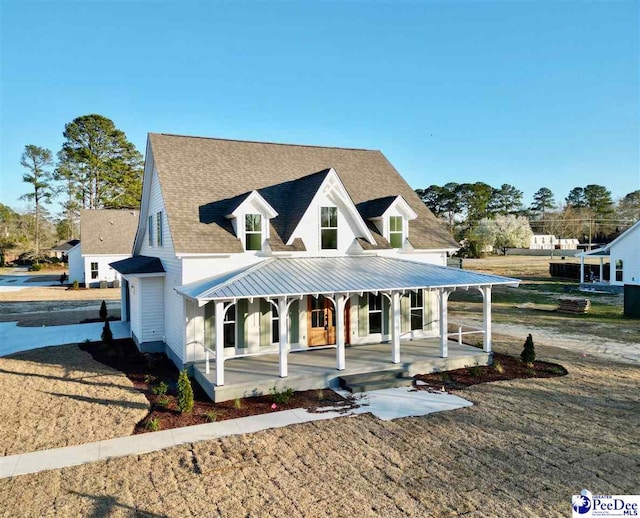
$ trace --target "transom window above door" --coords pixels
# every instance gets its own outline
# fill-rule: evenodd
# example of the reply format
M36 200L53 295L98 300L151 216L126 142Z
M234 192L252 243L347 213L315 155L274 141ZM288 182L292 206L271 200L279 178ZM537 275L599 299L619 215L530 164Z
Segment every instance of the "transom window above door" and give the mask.
M321 231L321 249L325 250L338 248L337 243L338 222L337 213L337 207L321 207L320 221Z
M262 249L262 216L259 214L245 214L245 249L248 250L258 251Z

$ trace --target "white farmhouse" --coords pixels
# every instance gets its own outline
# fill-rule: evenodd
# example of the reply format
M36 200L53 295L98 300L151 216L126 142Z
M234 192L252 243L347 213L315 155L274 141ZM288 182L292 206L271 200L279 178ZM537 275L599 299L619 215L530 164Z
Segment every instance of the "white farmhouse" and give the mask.
M491 361L491 286L498 284L517 285L517 280L445 267L447 255L459 246L380 151L237 141L150 133L147 143L141 211L132 257L112 264L124 277L122 318L130 320L131 336L142 351L164 351L179 368L191 367L195 378L215 401L267 391L274 386L307 389L330 386L341 373L372 371L385 366L415 371L418 359L429 355L439 361L437 369L451 368L449 362L486 364ZM483 321L484 351L449 341L447 298L457 288L480 290L484 297Z
M584 265L585 259L592 258L598 258L600 263L600 274L599 281L602 282L603 276L603 267L605 259L609 259L610 275L609 285L614 286L632 285L640 286L640 221L638 221L614 240L608 244L601 248L576 254L581 260L580 282L584 283L589 281L585 277Z
M119 273L110 266L112 262L131 257L134 238L138 224L139 212L134 210L100 209L102 210L80 210L80 241L67 252L69 267L69 281L83 283L88 287L99 287L102 280L110 286L121 279Z

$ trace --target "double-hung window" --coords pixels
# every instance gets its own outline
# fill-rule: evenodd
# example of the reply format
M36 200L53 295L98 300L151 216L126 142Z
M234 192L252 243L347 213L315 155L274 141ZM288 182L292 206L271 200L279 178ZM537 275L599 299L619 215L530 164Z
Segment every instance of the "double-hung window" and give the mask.
M158 248L163 246L163 224L162 211L158 211L156 215L156 240Z
M623 280L623 260L621 259L617 259L615 263L615 278L617 282L622 282Z
M245 214L245 248L247 251L252 250L256 250L258 251L262 249L262 229L261 231L262 224L261 222L262 218L260 214Z
M321 249L325 250L332 249L336 250L338 246L337 235L338 230L337 211L337 207L321 207Z
M154 244L153 221L153 217L151 214L148 218L148 245L152 247Z
M99 271L98 262L91 262L90 266L91 274L91 279L97 279L99 275Z
M403 224L401 216L389 216L389 241L392 248L403 248Z
M368 299L369 321L369 334L382 333L382 295L380 294L375 295L369 292Z
M423 302L423 290L419 290L415 292L412 291L410 296L411 306L410 310L411 318L411 330L422 330L423 328L424 307Z

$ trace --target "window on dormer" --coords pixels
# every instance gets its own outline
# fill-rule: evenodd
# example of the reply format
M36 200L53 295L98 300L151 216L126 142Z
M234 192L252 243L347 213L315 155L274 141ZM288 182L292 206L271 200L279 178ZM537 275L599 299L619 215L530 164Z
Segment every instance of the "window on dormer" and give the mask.
M392 248L403 248L403 224L401 216L390 216L389 221L389 241Z
M262 224L261 222L262 218L260 214L245 214L245 250L262 250Z
M337 207L321 207L321 249L325 250L328 249L337 249L337 233L338 229L337 216Z

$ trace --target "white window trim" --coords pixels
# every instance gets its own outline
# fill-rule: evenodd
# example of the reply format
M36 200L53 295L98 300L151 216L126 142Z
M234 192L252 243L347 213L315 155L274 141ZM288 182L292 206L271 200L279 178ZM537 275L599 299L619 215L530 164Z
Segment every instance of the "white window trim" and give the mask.
M318 249L323 252L337 252L339 248L339 211L337 205L323 205L318 207ZM322 227L322 208L336 208L336 227ZM322 230L331 230L336 229L336 248L328 248L326 249L322 247Z
M243 236L243 247L246 252L259 252L263 250L263 244L266 238L268 237L265 231L266 223L267 219L264 214L258 211L259 212L247 212L242 214L241 222L242 230L241 236ZM261 244L260 249L256 250L251 250L247 249L247 234L259 234L267 237L261 237ZM250 215L260 215L260 231L247 231L246 224L246 216Z
M148 246L150 247L154 247L155 243L154 242L154 226L153 215L149 215L148 218Z
M410 326L412 332L417 331L423 331L425 326L424 317L424 290L420 290L417 292L411 292L409 297L410 301L410 312L409 310L410 318ZM419 308L422 321L422 326L418 329L414 329L411 321L414 310L418 310ZM418 296L419 292L421 294L422 302L422 306L413 306L413 302L412 299L414 295Z
M163 220L162 211L158 211L156 214L156 245L159 247L163 247L164 243L163 238L164 224Z
M396 234L401 233L401 246L393 249L403 249L407 233L406 230L408 225L406 219L401 215L389 215L386 222L387 229L387 233L386 238L391 245L391 233ZM399 217L401 220L401 230L392 232L391 227L391 217Z

